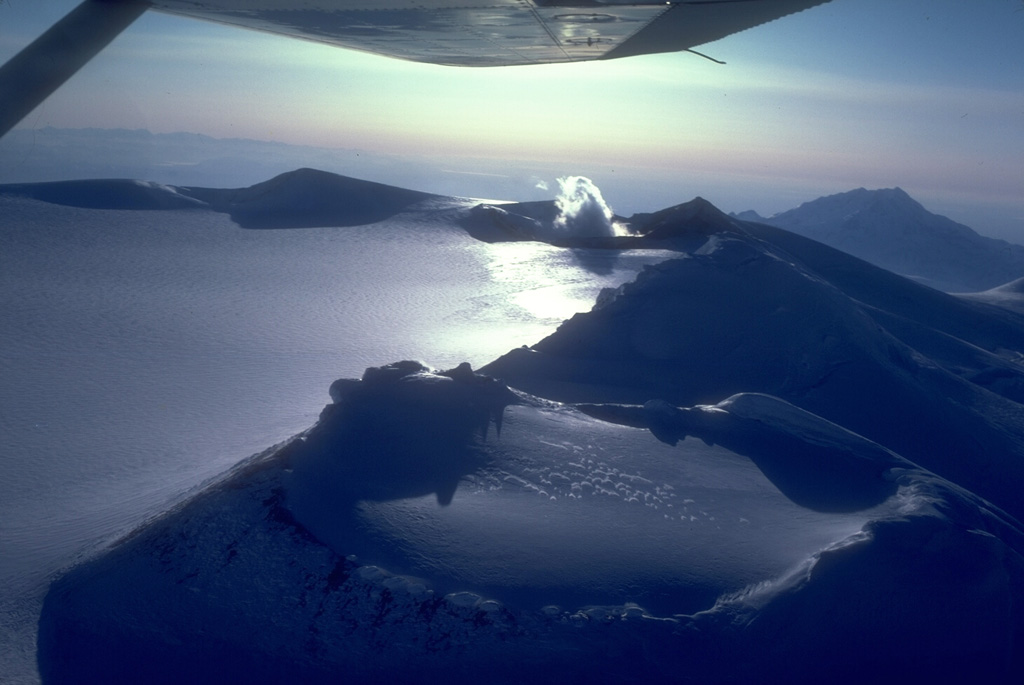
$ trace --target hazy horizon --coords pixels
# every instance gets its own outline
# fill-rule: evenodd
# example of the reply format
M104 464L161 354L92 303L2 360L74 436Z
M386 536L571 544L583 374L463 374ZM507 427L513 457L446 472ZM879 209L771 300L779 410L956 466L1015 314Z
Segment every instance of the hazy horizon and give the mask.
M901 187L933 210L996 237L1024 236L1024 131L1024 64L1019 53L1024 17L1019 0L964 3L957 0L837 0L701 47L725 66L683 53L564 65L474 69L417 64L152 12L145 15L20 125L21 129L106 127L274 141L329 150L360 150L359 165L346 165L345 174L428 189L431 184L466 187L461 194L488 195L496 187L506 199L536 199L538 184L574 174L593 178L617 212L650 211L700 194L727 210L773 214L814 198L855 188ZM9 58L75 5L78 0L56 0L46 3L0 3L0 61ZM374 156L373 174L363 172L366 156Z
M193 132L154 133L146 129L65 129L49 127L37 130L17 129L0 141L0 183L26 183L95 178L128 178L174 185L228 188L249 186L299 168L306 167L435 194L521 202L554 199L559 178L576 174L569 165L526 160L501 161L486 158L385 154L354 148L329 148L243 138L221 138ZM753 210L766 218L823 196L846 192L865 185L821 189L794 179L754 179L735 173L696 172L656 173L649 169L598 165L579 174L593 179L614 211L622 216L655 211L702 196L727 213ZM1024 222L997 207L923 195L911 186L897 183L887 187L901 187L933 213L944 215L986 236L1024 243Z

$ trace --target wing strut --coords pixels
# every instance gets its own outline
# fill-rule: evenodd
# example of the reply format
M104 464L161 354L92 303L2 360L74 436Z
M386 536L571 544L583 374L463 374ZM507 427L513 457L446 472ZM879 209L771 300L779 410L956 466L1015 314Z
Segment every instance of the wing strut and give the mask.
M99 52L146 10L151 5L143 0L86 0L0 68L0 138L4 135Z

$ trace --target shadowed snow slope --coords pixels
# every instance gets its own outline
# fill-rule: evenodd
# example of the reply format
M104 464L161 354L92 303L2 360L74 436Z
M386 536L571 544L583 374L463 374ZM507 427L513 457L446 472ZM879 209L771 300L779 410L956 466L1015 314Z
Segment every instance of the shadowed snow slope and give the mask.
M982 236L968 227L928 211L899 188L872 190L860 189L820 198L761 221L813 238L895 272L909 276L945 291L958 292L985 290L1021 277L1024 273L1024 246Z
M1017 402L1024 386L1014 350L1024 349L1024 319L1007 310L963 300L911 282L809 240L767 227L739 225L728 232L715 233L689 255L649 268L634 281L603 297L591 312L574 316L553 334L529 349L514 350L484 369L529 392L561 401L641 403L660 398L677 405L717 402L737 392L760 392L778 396L869 438L997 502L1021 517L1024 512L1017 485L1024 479L1024 418ZM766 242L777 236L792 252Z
M982 302L1009 309L1020 314L1024 314L1024 277L1023 277L989 290L976 293L966 293L961 296L967 299Z
M1023 539L1016 522L978 498L855 434L775 398L740 394L712 408L587 406L612 423L521 395L464 368L437 375L406 361L336 385L335 399L310 432L244 463L219 482L53 584L46 600L39 631L39 667L46 683L397 682L850 682L964 678L1009 683L1021 674ZM817 511L797 501L817 483L839 501L861 500L844 513ZM445 507L433 498L437 474L459 474L459 490ZM507 412L500 441L483 441L473 433ZM383 480L402 484L397 491L377 487Z

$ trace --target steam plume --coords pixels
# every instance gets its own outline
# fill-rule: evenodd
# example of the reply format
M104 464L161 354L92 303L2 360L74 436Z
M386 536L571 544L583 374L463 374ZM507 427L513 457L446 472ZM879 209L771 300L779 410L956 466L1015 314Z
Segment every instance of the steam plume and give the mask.
M570 176L557 179L560 191L555 201L558 211L558 215L554 222L554 230L561 235L579 237L603 237L616 235L617 224L613 221L614 213L605 201L599 189L590 179L580 176Z

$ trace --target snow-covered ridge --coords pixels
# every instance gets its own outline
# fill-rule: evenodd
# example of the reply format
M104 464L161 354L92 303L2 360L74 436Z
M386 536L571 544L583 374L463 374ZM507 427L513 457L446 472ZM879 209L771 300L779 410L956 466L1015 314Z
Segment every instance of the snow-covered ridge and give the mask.
M1015 314L939 293L832 250L797 241L782 242L800 255L772 244L770 232L758 237L731 232L713 237L690 255L651 267L613 294L605 294L592 312L577 315L530 349L513 350L483 370L533 394L563 401L641 404L655 398L680 406L714 404L742 391L773 395L864 436L1024 516L1016 484L1024 480L1024 426L1017 402L1024 377L1013 350L1024 349L1024 322ZM1007 476L993 481L982 474L995 470Z

